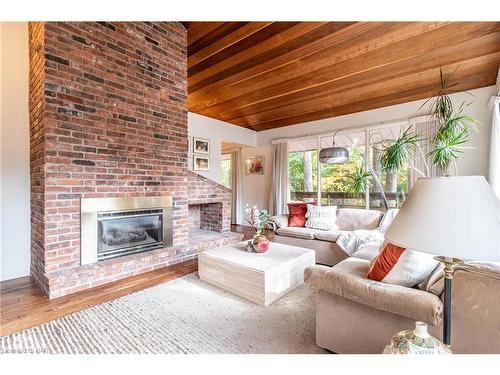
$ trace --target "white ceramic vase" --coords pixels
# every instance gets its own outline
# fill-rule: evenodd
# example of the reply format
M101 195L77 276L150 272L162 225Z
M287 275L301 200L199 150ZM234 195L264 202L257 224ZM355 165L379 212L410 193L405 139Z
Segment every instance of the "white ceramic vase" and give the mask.
M396 333L391 340L391 354L452 354L450 348L440 341L429 334L427 330L427 324L417 321L414 330L407 330Z

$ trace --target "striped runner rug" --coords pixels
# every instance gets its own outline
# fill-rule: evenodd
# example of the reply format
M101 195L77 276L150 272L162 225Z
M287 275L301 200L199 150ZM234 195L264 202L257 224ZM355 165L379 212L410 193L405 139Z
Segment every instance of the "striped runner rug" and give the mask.
M315 345L315 311L314 290L305 285L296 289L266 308L254 304L203 282L194 273L157 286L113 300L24 331L0 338L0 353L100 354L119 353L141 354L146 353L320 353L326 352Z

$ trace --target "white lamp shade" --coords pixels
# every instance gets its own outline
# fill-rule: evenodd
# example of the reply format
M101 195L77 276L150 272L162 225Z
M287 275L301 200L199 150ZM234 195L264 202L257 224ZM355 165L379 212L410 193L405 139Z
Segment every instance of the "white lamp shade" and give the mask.
M466 260L500 261L500 202L483 176L461 176L459 177L442 177L418 179L405 202L385 235L385 239L398 246L436 255L460 258Z

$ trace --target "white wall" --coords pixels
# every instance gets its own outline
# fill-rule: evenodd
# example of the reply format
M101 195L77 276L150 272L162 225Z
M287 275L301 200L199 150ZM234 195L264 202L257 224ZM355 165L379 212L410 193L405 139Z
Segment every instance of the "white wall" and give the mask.
M250 206L256 205L262 209L268 209L269 205L269 199L271 187L271 182L272 164L271 166L272 151L271 147L265 146L250 148L248 147L242 148L242 160L244 164L248 157L264 156L264 175L247 175L243 171L242 203L244 207L247 203ZM246 223L238 223L242 225Z
M29 57L28 52L28 36L27 23L5 23L0 23L0 83L1 89L0 96L1 120L0 143L0 163L1 167L0 194L0 279L4 280L29 275L30 269L30 187L29 142L28 91Z
M258 149L242 149L243 156L257 154L266 155L266 163L265 174L258 179L251 176L245 179L243 202L255 203L262 207L267 209L271 183L271 143L273 139L298 137L329 132L339 129L343 129L414 117L425 113L426 107L418 112L425 100L421 100L402 104L311 122L269 130L257 133ZM458 162L459 174L464 175L487 175L487 162L490 142L491 112L487 107L488 101L496 92L495 85L470 91L469 94L463 92L450 95L457 108L464 101L474 101L465 112L480 121L479 131L471 136L470 149L466 149Z
M257 142L257 134L255 131L229 124L225 122L190 112L188 114L188 135L191 137L205 138L210 140L210 172L196 172L219 183L222 181L221 155L221 142L229 142L252 147L256 146ZM188 168L193 169L192 161L190 158Z

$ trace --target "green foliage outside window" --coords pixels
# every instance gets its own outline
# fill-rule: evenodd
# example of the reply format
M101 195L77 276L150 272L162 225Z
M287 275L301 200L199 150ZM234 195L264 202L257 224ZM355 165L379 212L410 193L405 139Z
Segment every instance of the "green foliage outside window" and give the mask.
M347 163L338 165L328 164L322 164L321 169L321 192L339 192L358 193L354 180L365 163L362 157L365 147L355 146L349 147L350 158ZM291 192L304 192L304 152L291 152L289 155L289 170L290 188ZM407 169L403 168L398 171L397 180L397 191L408 192L408 182ZM318 152L315 150L311 151L312 171L312 180L313 192L317 192L317 179L318 169L317 162ZM385 181L385 172L382 172L381 180Z

